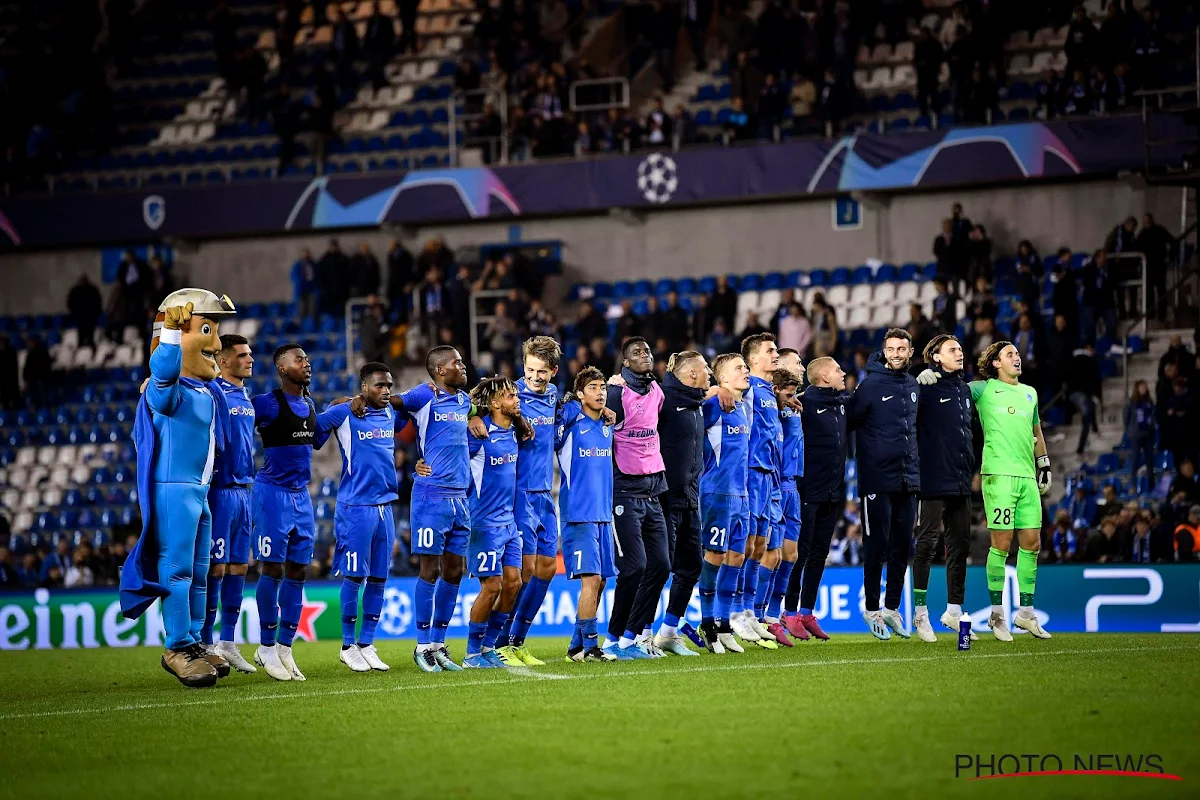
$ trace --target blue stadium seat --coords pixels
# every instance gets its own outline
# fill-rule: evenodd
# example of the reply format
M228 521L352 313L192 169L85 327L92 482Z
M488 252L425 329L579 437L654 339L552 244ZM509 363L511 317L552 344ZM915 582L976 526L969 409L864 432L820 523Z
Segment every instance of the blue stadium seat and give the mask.
M851 275L851 271L848 267L840 266L831 271L829 278L829 285L833 286L840 285L844 285L850 283Z
M821 269L813 269L808 272L809 285L816 287L820 286L822 287L830 284L828 271Z
M894 132L898 132L907 131L911 126L911 122L909 118L905 117L900 117L892 120L889 124L889 129Z
M634 314L638 316L646 316L649 312L649 308L647 300L635 300L632 309Z
M873 278L873 270L868 265L860 265L854 269L851 279L851 283L856 285L870 283Z
M656 282L654 286L654 293L656 296L660 296L676 290L675 282L673 279L665 278Z
M1071 257L1071 268L1074 270L1081 270L1083 267L1090 257L1090 254L1086 252L1074 252Z
M885 263L880 266L876 271L874 277L874 283L893 282L897 280L898 269L895 264Z
M742 276L735 274L728 274L725 276L729 287L735 291L741 291L743 287L741 282L742 280Z
M696 102L711 102L717 100L717 89L715 85L711 84L705 84L700 86L694 98Z
M929 262L922 269L919 276L919 279L926 280L932 280L937 274L937 266L936 262Z
M710 109L705 108L697 112L694 119L694 122L697 127L706 127L714 124L714 115Z
M684 277L679 279L676 284L676 291L682 295L686 295L695 294L697 290L697 280L691 277Z
M741 280L738 291L759 291L763 288L761 275L756 274L746 274Z
M1117 454L1111 453L1101 454L1097 460L1096 467L1098 473L1105 474L1116 472L1121 468L1121 459Z
M633 283L629 281L617 281L612 286L612 297L617 300L622 300L632 297L634 293Z
M804 273L799 270L793 270L785 275L785 287L794 289L802 286Z
M785 282L785 274L778 272L772 272L763 276L762 287L763 290L779 290L784 288Z
M704 276L699 279L697 287L700 294L711 294L715 291L717 283L716 277L712 276Z

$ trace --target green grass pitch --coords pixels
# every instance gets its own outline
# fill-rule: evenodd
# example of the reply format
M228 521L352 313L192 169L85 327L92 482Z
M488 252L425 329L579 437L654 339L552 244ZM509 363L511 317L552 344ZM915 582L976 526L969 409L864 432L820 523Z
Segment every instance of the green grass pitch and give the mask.
M1049 642L1022 636L1007 646L984 636L969 653L959 653L952 635L942 634L936 644L846 636L781 651L607 664L565 664L563 640L530 640L547 667L428 675L416 671L409 641L386 641L377 646L391 673L354 674L338 662L336 643L297 644L296 656L309 681L279 684L263 675L232 675L210 690L185 690L158 666L159 652L148 648L22 652L0 654L0 797L366 797L708 798L713 797L1055 797L1195 797L1200 785L1200 638L1181 635L1057 635ZM1112 776L1052 776L975 780L955 776L956 754L1060 755L1069 770L1072 756L1159 754L1163 769L1183 781ZM450 646L461 657L461 640Z

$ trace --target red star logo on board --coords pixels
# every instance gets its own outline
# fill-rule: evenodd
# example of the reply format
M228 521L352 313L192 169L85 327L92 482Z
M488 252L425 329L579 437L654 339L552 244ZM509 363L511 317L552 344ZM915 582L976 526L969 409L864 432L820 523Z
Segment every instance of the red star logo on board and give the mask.
M327 602L309 602L305 594L303 602L303 606L297 630L297 637L307 642L315 642L317 638L314 624L316 620L327 608Z

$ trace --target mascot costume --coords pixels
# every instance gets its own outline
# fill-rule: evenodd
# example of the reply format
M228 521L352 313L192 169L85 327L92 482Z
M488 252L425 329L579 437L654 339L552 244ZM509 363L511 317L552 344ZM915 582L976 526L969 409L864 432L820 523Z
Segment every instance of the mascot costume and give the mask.
M206 652L199 640L206 613L206 577L209 565L212 530L207 495L216 457L223 445L228 414L223 393L211 391L207 384L218 375L219 321L237 312L228 298L203 289L185 288L169 294L159 307L151 343L150 376L136 410L134 434L138 460L138 495L143 527L137 544L129 553L120 579L120 601L124 617L137 618L161 598L166 648L161 660L162 667L187 687L208 687L229 673L229 664L221 656Z

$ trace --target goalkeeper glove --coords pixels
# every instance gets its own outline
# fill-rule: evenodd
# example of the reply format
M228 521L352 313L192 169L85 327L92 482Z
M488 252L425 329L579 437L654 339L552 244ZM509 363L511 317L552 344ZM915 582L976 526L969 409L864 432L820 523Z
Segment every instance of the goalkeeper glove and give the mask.
M931 369L924 369L917 377L917 382L921 385L932 385L936 383L939 378L938 374Z
M1036 458L1037 474L1037 482L1040 494L1044 497L1049 491L1052 484L1052 475L1050 467L1050 459L1048 455L1043 455Z

